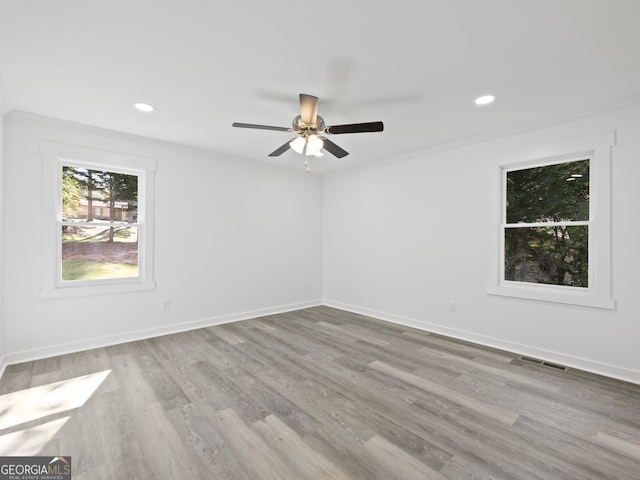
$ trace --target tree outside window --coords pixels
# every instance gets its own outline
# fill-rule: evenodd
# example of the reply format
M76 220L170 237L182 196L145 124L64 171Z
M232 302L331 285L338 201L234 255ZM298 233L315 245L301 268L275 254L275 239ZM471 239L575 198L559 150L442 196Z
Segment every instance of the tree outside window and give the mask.
M138 276L138 238L141 226L137 224L138 210L138 175L103 170L91 169L78 166L62 165L62 203L60 272L62 281L113 279Z
M488 282L486 290L488 294L514 298L608 309L616 309L612 286L612 155L615 144L615 130L546 143L496 154L489 162L492 217L491 248L489 252Z
M577 287L589 287L589 229L590 213L589 158L574 161L523 169L507 171L505 177L505 193L503 233L504 245L504 280L509 281Z

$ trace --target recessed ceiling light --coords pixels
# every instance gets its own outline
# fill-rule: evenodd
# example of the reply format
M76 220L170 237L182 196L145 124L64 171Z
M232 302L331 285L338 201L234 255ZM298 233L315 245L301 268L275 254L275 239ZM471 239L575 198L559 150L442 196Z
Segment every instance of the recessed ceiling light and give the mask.
M484 105L492 103L495 99L495 95L485 95L480 97L479 97L475 100L475 104L480 105Z
M140 103L140 102L134 104L134 108L142 112L151 112L156 108L149 104L145 103Z

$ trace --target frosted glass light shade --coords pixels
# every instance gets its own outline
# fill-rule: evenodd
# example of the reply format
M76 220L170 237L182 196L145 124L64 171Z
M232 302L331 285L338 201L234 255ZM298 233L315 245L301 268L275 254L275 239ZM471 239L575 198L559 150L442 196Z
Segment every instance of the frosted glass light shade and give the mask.
M319 152L323 147L323 142L320 138L315 135L309 135L307 142L307 155L314 155Z
M292 149L298 153L302 154L304 150L305 142L305 138L300 136L295 139L289 143L289 144Z

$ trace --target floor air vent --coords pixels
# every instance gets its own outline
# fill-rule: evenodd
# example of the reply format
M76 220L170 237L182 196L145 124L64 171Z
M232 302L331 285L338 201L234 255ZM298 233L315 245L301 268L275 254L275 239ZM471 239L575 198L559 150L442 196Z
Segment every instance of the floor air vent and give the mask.
M562 371L567 371L568 367L561 365L549 362L531 357L525 356L521 356L519 360L529 363L539 365L551 368Z

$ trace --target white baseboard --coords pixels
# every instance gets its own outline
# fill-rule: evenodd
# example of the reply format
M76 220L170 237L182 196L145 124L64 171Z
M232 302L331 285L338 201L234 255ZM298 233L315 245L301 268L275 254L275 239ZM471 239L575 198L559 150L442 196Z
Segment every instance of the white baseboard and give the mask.
M183 323L154 328L128 332L121 334L95 338L81 341L10 353L0 357L0 379L8 365L30 361L97 348L135 341L217 325L323 305L342 310L368 316L385 321L506 351L519 355L524 355L609 377L633 383L640 384L640 371L603 363L494 338L423 321L326 299L280 306L214 317Z
M523 355L538 358L542 360L563 365L580 370L640 385L640 371L594 361L565 354L542 349L530 346L481 335L428 322L404 317L363 307L351 305L336 301L325 299L322 305L368 316L385 321L414 328L421 330L446 336L513 353L517 355Z
M120 334L94 338L80 341L9 353L5 354L0 360L0 379L5 369L9 365L31 361L72 353L130 342L212 326L255 318L263 316L288 312L322 305L321 300L317 300L255 310L203 319L177 324L168 325L160 327L127 332Z
M0 379L1 379L5 369L7 365L5 362L5 360L4 356L0 356Z

